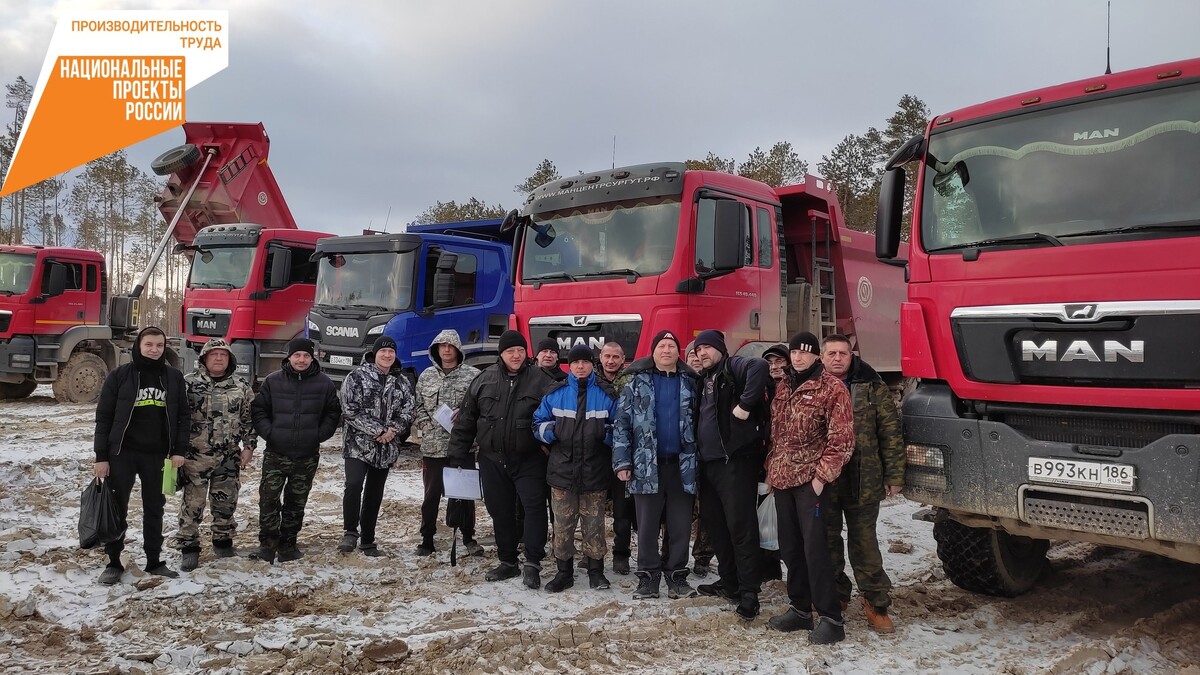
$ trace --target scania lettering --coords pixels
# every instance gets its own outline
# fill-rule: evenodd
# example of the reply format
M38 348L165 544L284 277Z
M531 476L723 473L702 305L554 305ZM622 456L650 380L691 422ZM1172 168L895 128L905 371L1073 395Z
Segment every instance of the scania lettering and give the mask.
M905 496L932 507L920 515L933 522L939 556L950 580L968 590L1013 597L1032 588L1045 568L1049 540L1077 541L1134 549L1200 564L1200 364L1200 286L1196 271L1200 245L1200 65L1200 59L1100 76L999 99L934 117L924 135L912 139L890 158L881 186L877 225L878 257L907 268L908 296L900 309L903 373L920 381L902 402L907 457ZM898 251L906 176L917 173L909 252Z
M359 331L357 327L349 326L332 326L327 326L325 333L327 336L346 337L359 338Z

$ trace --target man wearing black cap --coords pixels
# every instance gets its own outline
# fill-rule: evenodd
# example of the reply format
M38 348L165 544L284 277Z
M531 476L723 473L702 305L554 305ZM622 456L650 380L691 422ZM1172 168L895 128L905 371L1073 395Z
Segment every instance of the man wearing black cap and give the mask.
M759 358L729 356L723 334L716 330L704 330L695 338L695 346L703 371L697 430L697 441L701 464L699 485L702 522L708 529L719 563L719 581L697 588L704 595L725 597L738 603L737 612L743 619L753 619L759 612L758 594L761 586L761 552L758 533L756 503L757 486L764 456L768 422L766 387L770 380L767 363Z
M282 562L296 560L303 556L296 543L298 534L303 524L304 510L319 463L319 445L334 435L340 422L340 406L337 387L322 371L314 356L314 345L311 340L297 337L287 344L288 355L280 369L265 378L252 405L253 424L258 435L266 441L260 486L260 546L257 556L271 564L277 558Z
M568 375L559 366L558 360L559 356L557 342L551 338L546 338L539 341L535 356L537 365L541 368L556 381L560 382L567 379Z
M524 584L531 589L541 588L540 572L547 536L547 457L533 433L533 413L554 381L527 356L527 341L518 331L508 330L501 335L499 342L500 356L497 363L483 370L468 389L450 435L448 456L451 466L470 467L472 444L478 444L479 468L486 507L493 521L499 565L486 574L487 581L498 581L522 575ZM518 498L525 509L523 533L517 531L516 505ZM524 543L525 559L524 570L518 565L518 540Z

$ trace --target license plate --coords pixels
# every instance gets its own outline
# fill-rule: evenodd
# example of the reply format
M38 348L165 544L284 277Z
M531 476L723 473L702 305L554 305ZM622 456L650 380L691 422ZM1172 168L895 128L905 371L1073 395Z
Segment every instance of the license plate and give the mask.
M1130 465L1051 458L1029 457L1028 462L1028 477L1030 481L1063 485L1129 491L1134 490L1135 468Z
M329 362L334 365L353 366L353 357L341 355L330 355Z

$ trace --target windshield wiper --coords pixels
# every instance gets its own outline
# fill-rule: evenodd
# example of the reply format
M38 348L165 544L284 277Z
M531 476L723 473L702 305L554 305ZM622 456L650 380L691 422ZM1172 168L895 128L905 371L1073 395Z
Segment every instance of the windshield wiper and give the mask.
M927 253L935 253L1009 244L1046 242L1054 246L1063 246L1062 242L1055 236L1037 232L1033 232L987 239L978 241L952 245L928 250Z
M1200 229L1200 220L1192 220L1167 223L1151 223L1107 229L1097 229L1060 235L1064 238L1116 234L1144 231L1160 231L1181 230Z
M380 305L368 304L358 304L356 303L343 307L347 310L359 310L366 309L382 311L397 311L392 308Z
M543 281L553 279L566 279L572 281L577 281L577 276L564 272L552 272L530 277L526 277L522 280L525 282L530 282Z
M193 284L192 287L197 288L223 288L232 290L238 287L231 282L215 281L213 282L201 282Z
M612 275L633 276L640 279L643 275L639 272L630 268L617 268L608 270L594 272L590 272L578 275L578 277L588 277Z
M10 290L4 289L0 289L0 294L5 295L10 297L16 294L16 292Z

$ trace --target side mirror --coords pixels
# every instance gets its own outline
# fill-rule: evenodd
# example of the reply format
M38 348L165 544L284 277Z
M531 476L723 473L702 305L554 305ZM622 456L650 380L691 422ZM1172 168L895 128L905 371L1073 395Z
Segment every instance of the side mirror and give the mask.
M56 263L51 263L50 267L47 297L53 297L61 295L65 292L67 283L67 269L64 265Z
M743 225L746 207L738 201L727 199L715 201L713 253L714 257L714 272L729 272L742 268L744 264L744 252L746 245L746 235Z
M273 247L268 279L268 289L280 289L285 287L289 284L290 278L292 250L284 247Z
M458 254L447 251L443 251L439 253L433 277L433 308L447 307L453 304L456 288L456 284L454 270L457 263Z
M518 211L515 208L507 213L501 223L499 230L502 233L506 233L516 228L518 223Z
M876 218L875 236L876 240L876 257L882 260L890 260L895 258L898 252L902 223L902 216L906 178L906 172L901 166L885 171L881 181Z

